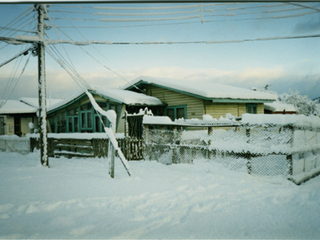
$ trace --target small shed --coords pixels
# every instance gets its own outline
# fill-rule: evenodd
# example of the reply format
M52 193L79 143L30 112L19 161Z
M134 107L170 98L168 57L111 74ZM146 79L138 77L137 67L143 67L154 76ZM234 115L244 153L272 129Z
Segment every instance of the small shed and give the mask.
M265 103L264 106L264 113L267 114L295 114L297 113L295 108L293 105L284 103L283 102L275 101L276 102L269 103Z
M38 103L38 98L21 98L18 100L0 100L0 135L15 135L23 137L28 133L30 133L30 127L34 126L34 130L38 128L38 120L37 113L39 104ZM47 105L58 102L62 99L47 99Z

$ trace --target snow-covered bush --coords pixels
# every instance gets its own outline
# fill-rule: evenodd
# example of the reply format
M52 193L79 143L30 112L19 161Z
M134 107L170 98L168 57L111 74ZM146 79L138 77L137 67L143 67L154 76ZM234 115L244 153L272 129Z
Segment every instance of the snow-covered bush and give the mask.
M293 93L290 89L289 92L290 93L286 93L279 95L279 101L285 103L294 105L294 106L297 110L297 114L302 114L308 116L313 115L320 116L320 105L318 101L314 101L310 99L307 95L301 95L298 91L294 92Z

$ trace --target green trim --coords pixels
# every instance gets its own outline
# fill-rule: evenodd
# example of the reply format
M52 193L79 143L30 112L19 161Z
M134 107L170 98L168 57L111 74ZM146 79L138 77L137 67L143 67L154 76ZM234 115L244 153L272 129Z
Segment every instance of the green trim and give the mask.
M217 103L264 103L273 102L276 100L265 100L249 99L231 99L222 98L218 99L212 99L212 102Z
M174 118L177 119L177 115L176 117L177 114L176 109L179 108L184 108L184 119L187 119L187 106L185 103L184 105L180 105L168 106L165 108L165 112L166 116L168 116L167 111L169 109L174 109Z
M78 97L63 105L48 112L47 111L47 115L48 115L61 110L65 108L67 108L72 105L77 103L80 102L88 96L84 93L78 96Z
M162 88L176 92L187 95L205 100L208 100L214 102L234 103L264 103L273 102L276 100L260 99L241 99L221 98L210 98L195 94L179 90L165 86L158 84L153 83L149 83L143 80L141 80L133 85L139 87L142 85L150 85ZM127 90L131 90L135 88L132 86L129 87L125 89Z

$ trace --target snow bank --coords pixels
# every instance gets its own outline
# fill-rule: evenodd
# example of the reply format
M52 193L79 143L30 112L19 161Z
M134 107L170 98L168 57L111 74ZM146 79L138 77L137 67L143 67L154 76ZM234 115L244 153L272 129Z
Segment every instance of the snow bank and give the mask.
M39 152L23 156L13 153L0 153L0 177L1 187L0 210L0 238L5 239L76 239L234 239L318 239L320 235L319 221L320 217L320 176L298 186L281 177L259 177L248 175L245 170L232 171L215 162L197 159L191 164L168 165L160 164L154 161L131 161L130 166L134 176L129 178L124 168L116 161L116 179L111 179L108 175L108 160L95 158L83 159L68 159L63 157L50 160L50 168L45 168L40 165Z
M30 151L30 139L25 137L21 138L15 135L8 136L6 135L2 135L4 136L0 136L0 151L9 152L17 152L23 154L28 154Z

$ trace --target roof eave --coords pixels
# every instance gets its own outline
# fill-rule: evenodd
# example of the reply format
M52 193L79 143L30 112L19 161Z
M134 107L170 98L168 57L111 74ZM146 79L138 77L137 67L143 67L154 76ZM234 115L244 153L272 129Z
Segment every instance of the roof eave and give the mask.
M276 100L268 99L239 99L223 98L215 98L210 100L215 103L264 103L273 102Z

